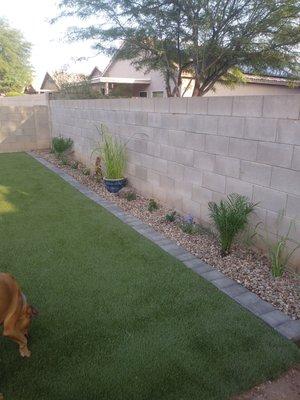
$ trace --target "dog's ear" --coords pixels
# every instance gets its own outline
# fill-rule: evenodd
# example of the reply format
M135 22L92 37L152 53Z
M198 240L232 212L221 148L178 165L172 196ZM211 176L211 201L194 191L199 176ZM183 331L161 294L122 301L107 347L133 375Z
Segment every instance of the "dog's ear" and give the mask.
M39 311L33 306L31 304L30 308L32 317L35 317L39 315Z

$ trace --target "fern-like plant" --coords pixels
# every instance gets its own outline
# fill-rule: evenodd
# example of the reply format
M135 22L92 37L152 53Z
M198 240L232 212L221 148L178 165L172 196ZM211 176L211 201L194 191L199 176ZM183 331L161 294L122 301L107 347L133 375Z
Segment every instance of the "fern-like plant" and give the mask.
M228 195L226 200L221 200L218 204L215 202L209 202L208 206L210 213L210 217L213 221L218 232L221 249L221 256L223 257L229 254L234 240L239 232L241 232L246 226L248 222L248 217L257 204L252 203L244 196L234 193Z

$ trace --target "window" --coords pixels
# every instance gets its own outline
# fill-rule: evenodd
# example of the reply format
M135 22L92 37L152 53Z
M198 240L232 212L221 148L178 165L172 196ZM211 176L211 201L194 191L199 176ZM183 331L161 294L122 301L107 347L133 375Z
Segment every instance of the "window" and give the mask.
M139 97L147 98L148 96L148 92L146 91L140 91L139 93Z
M163 97L164 93L163 91L153 91L152 93L152 97Z

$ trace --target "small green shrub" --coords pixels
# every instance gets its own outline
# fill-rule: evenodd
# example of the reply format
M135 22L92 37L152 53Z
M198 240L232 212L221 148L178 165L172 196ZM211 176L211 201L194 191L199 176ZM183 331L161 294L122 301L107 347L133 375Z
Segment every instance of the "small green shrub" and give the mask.
M189 215L185 217L184 217L182 221L179 225L180 228L184 233L192 235L195 235L199 233L199 226L196 224L195 224L193 216Z
M85 167L82 169L82 171L83 175L87 176L90 175L91 172L89 168Z
M218 204L210 201L208 205L210 213L210 217L213 221L218 232L221 249L221 256L223 257L229 254L234 240L239 232L240 232L247 226L249 213L250 214L257 204L252 203L244 196L234 193L228 195L226 200L221 200Z
M176 211L172 211L174 212L168 213L165 215L165 220L168 222L174 222L176 219Z
M77 161L73 161L71 165L71 168L76 170L77 168L78 170L79 162Z
M71 149L73 145L73 140L70 138L65 138L60 136L58 137L54 137L52 140L52 152L56 154L57 156L61 157L66 151Z
M62 156L61 161L60 159L60 164L64 166L68 165L68 159L67 158Z
M264 239L267 246L268 254L269 259L271 264L271 272L274 277L281 277L283 274L288 264L290 259L295 251L300 247L300 244L296 245L292 250L288 250L287 243L292 228L295 228L295 222L293 219L290 223L285 236L279 233L280 226L282 222L284 212L282 210L278 216L276 223L277 227L276 232L276 240L274 241L270 240L267 227L266 228L266 239Z
M131 191L127 193L126 193L125 197L127 201L132 201L136 200L137 197L135 192Z
M158 204L154 199L150 199L148 205L148 211L151 212L155 211L159 208Z

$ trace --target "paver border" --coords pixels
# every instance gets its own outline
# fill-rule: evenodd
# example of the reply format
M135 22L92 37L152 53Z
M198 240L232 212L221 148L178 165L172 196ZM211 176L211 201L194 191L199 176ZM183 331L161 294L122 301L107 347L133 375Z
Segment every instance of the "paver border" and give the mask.
M300 320L294 320L279 310L269 303L261 299L242 285L227 277L221 272L207 264L177 244L142 221L132 215L127 213L114 203L105 199L78 181L70 175L41 157L32 152L26 153L47 168L58 175L76 189L90 199L105 209L139 233L160 247L165 251L180 261L188 268L192 270L232 299L278 332L284 337L298 344L300 343Z

